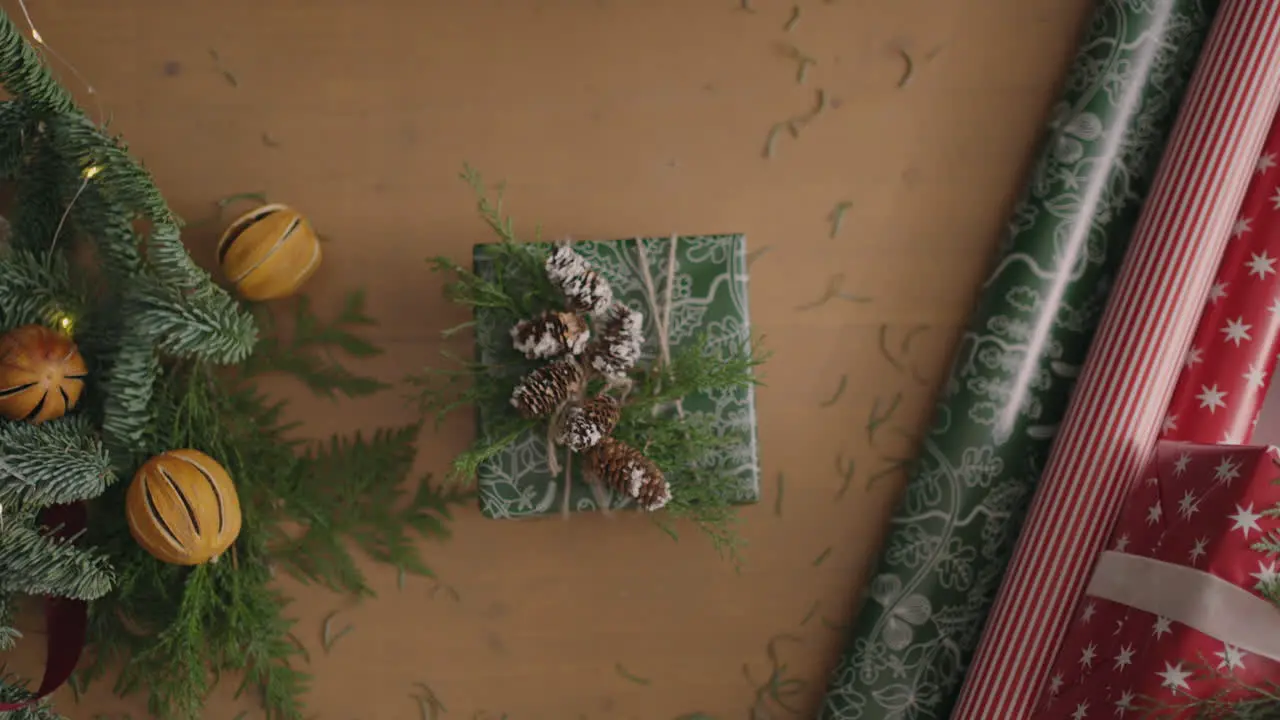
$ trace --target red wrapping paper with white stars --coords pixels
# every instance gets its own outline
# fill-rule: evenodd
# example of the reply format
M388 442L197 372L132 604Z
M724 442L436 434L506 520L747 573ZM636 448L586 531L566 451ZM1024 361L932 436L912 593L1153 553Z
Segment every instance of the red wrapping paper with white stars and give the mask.
M1280 211L1280 117L1271 126L1211 289L1164 421L1161 438L1208 443L1248 443L1262 406L1280 347Z
M1242 697L1244 687L1280 682L1280 663L1165 617L1094 596L1097 575L1079 606L1042 697L1036 720L1078 720L1152 717L1168 719L1194 718L1196 699ZM1105 554L1124 559L1151 558L1192 570L1198 583L1207 573L1260 597L1259 583L1280 580L1280 558L1254 549L1254 544L1280 528L1280 519L1263 512L1280 502L1280 452L1273 448L1217 445L1162 441L1142 480L1131 489ZM1185 587L1149 587L1157 598L1175 593L1189 594ZM1191 598L1195 603L1212 601L1207 588L1203 598ZM1280 614L1270 607L1275 623L1280 625ZM1222 620L1222 613L1211 611L1208 616ZM1256 633L1269 633L1266 627L1256 627Z

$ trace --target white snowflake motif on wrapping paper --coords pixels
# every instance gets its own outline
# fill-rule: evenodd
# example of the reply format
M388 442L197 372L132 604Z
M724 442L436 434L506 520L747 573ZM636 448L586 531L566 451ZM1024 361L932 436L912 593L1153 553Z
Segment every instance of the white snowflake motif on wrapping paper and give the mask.
M966 486L986 488L1003 472L1004 467L1003 460L995 455L993 449L988 446L966 448L962 454L961 463L957 473Z
M916 594L901 598L903 590L902 581L897 575L879 575L872 581L869 592L871 599L886 608L887 612L883 618L883 626L880 636L887 648L892 651L901 651L911 644L914 634L913 628L921 626L929 621L932 610L929 600L923 596Z
M938 555L936 559L936 566L939 583L942 587L962 591L968 589L972 582L973 574L972 565L977 556L976 550L958 537L952 537L945 547Z

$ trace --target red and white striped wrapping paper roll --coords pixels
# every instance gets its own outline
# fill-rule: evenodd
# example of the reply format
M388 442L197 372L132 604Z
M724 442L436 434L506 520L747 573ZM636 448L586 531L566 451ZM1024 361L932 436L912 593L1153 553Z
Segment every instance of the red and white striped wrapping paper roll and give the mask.
M1180 367L1280 95L1280 0L1224 0L1216 17L1106 311L1041 480L1021 537L970 669L952 720L1021 720L1031 717L1076 605L1119 510L1125 489L1136 477L1156 442Z
M1188 352L1163 424L1162 438L1189 442L1241 444L1250 440L1276 365L1280 339L1280 278L1276 264L1280 258L1280 116L1274 119L1255 168Z

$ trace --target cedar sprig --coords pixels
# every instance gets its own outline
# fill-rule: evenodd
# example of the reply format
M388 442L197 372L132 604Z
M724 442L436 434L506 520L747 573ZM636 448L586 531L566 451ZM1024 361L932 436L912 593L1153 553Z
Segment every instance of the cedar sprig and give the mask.
M272 344L277 360L223 370L198 361L166 364L154 395L155 414L144 436L147 453L177 447L199 447L220 460L236 482L244 516L242 534L222 562L189 568L161 564L139 547L129 534L122 509L127 482L115 485L103 497L91 539L110 556L120 578L112 594L91 606L90 643L95 662L85 665L84 680L101 678L105 667L120 668L114 688L120 694L145 693L152 717L181 720L204 717L203 702L222 674L233 671L241 677L238 691L258 694L268 718L300 720L310 677L302 668L307 655L293 635L294 621L285 615L289 599L272 585L277 568L303 581L359 596L373 594L354 554L356 548L376 560L428 577L432 571L417 551L417 539L446 539L452 509L468 500L470 493L442 488L410 476L419 424L311 443L291 437L294 424L283 421L284 404L268 397L257 385L262 372L291 372L320 396L361 394L368 384L330 381L332 374L308 372L320 361L294 357L306 353L329 353L352 344L341 323L323 322L302 305L299 341ZM352 300L338 316L352 318L359 303ZM322 363L341 364L330 355Z
M679 540L678 530L670 520L687 519L706 535L718 553L735 561L742 541L737 531L738 518L732 500L741 480L731 472L708 466L706 459L710 452L739 445L745 438L734 434L717 435L707 416L690 414L684 418L665 415L656 416L626 404L613 436L633 447L647 448L646 455L663 470L671 487L672 498L665 508L669 517L653 516L660 528L674 539Z
M631 404L638 409L666 406L694 392L727 391L761 384L754 370L768 360L768 354L757 350L760 344L758 340L717 352L709 347L705 335L700 335L683 348L673 353L670 364L643 373Z
M260 307L256 315L265 335L260 341L254 354L245 364L249 374L260 375L276 372L292 375L299 378L314 392L328 398L366 396L388 388L387 383L353 373L333 358L332 351L339 351L350 357L363 359L379 356L383 351L357 334L358 330L372 326L375 322L365 311L365 292L357 290L348 294L335 319L329 322L322 321L314 312L306 295L293 298L294 308L290 332L280 327L274 316Z

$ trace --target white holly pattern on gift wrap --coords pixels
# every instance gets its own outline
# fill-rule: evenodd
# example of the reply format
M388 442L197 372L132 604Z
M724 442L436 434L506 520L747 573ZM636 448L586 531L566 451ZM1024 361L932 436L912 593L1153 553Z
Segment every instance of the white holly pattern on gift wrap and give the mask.
M1162 438L1203 442L1246 442L1251 435L1254 417L1260 408L1276 362L1276 351L1280 346L1280 282L1277 265L1280 260L1280 168L1275 161L1280 151L1280 123L1275 124L1255 165L1255 171L1207 299L1207 306L1199 323L1167 416L1176 420L1161 427Z
M669 341L674 352L700 335L706 338L708 350L717 353L750 341L745 238L741 235L681 236L676 241L675 267L672 273ZM482 513L494 518L515 518L558 513L563 499L563 477L552 478L546 460L546 432L527 432L499 454L481 464L477 480ZM644 315L646 343L640 363L651 363L658 353L656 323L659 317L649 305L635 243L644 242L650 272L660 298L666 294L670 237L573 243L573 249L608 280L616 299ZM708 421L717 434L739 436L741 441L708 453L706 464L733 473L739 480L735 502L758 502L760 489L753 389L702 393L685 398L684 409L691 419ZM475 338L481 362L492 362L508 351L510 344L509 328L503 327L496 313L477 312ZM583 512L598 509L595 493L581 481L581 463L575 463L575 480L570 500L572 509ZM603 487L602 501L611 509L635 507L633 499ZM478 424L482 430L491 423L491 412L507 412L506 408L478 408ZM476 247L476 273L493 272L482 250L485 246Z
M1260 536L1280 530L1280 518L1259 511L1280 502L1280 488L1273 481L1280 472L1280 453L1273 448L1205 445L1164 442L1146 476L1157 481L1133 485L1110 544L1111 549L1193 568L1256 592L1262 584L1280 580L1280 562L1253 548ZM1257 656L1183 625L1174 618L1155 615L1088 595L1081 601L1048 683L1042 692L1037 720L1074 720L1082 703L1088 703L1090 716L1132 720L1143 717L1190 718L1191 714L1163 713L1148 715L1153 708L1178 705L1241 687L1225 679L1224 672L1248 686L1280 682L1280 663Z

